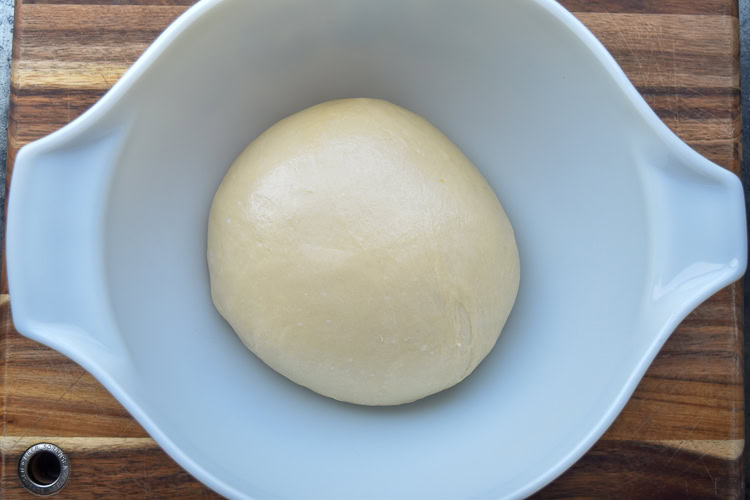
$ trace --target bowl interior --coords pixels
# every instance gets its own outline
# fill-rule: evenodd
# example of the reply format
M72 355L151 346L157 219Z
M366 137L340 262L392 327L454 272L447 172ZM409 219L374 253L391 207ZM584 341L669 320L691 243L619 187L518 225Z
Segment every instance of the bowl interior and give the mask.
M207 478L250 496L296 498L406 498L487 497L526 492L560 472L611 411L651 341L642 312L648 271L646 205L636 163L641 149L651 147L640 118L600 62L558 17L556 7L520 0L497 2L425 2L414 0L369 2L225 0L217 3L177 38L129 90L114 110L131 126L111 183L105 239L107 273L118 329L130 353L129 365L117 377L183 463L191 461ZM362 96L387 99L422 115L444 131L476 164L498 195L515 227L523 273L518 300L497 346L471 377L452 389L413 404L387 408L365 408L329 400L285 380L248 352L211 304L205 253L208 209L217 186L234 158L253 138L282 117L328 99Z

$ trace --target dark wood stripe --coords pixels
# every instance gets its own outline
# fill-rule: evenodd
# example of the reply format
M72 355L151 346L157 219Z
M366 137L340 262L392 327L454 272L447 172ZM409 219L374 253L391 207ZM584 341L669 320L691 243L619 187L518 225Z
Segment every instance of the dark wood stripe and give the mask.
M580 498L737 498L738 492L735 486L742 476L742 458L729 459L656 443L633 441L601 440L565 474L532 498L539 499ZM82 498L79 492L85 492L89 498L220 498L207 490L149 441L138 441L115 452L110 446L78 446L68 443L67 449L73 474L59 498ZM7 481L5 492L8 498L20 498L25 494L18 481ZM6 456L8 464L16 464L22 451L15 449Z
M668 85L658 86L643 86L637 86L638 91L645 96L658 96L681 97L698 96L702 97L717 96L732 96L739 97L740 93L740 89L734 86L728 87L698 87L694 86L686 87L680 87Z
M561 5L574 12L597 12L647 14L664 14L725 15L737 17L738 13L737 3L730 0L706 0L702 2L687 2L679 0L662 0L658 1L648 0L560 0ZM188 6L193 4L195 0L23 0L27 4L125 5L175 5Z
M655 444L635 441L614 441L602 440L565 474L532 498L541 499L574 498L639 498L646 499L727 498L742 498L742 491L738 491L737 485L742 483L742 459L727 460Z
M674 0L558 0L564 7L573 12L619 13L642 14L670 14L693 15L724 15L738 17L738 11L737 1L732 0L710 0L696 1Z
M55 498L66 499L217 499L223 498L204 487L179 466L151 441L133 448L127 447L116 449L109 447L68 447L64 449L70 459L71 475L64 489ZM23 451L14 450L6 456L8 480L3 483L5 499L22 499L30 496L12 474ZM54 437L46 439L55 442Z

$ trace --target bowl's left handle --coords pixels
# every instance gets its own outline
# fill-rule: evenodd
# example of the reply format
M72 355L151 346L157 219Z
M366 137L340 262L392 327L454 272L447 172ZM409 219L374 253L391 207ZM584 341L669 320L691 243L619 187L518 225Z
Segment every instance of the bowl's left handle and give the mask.
M21 149L16 158L9 195L6 235L6 257L12 312L16 328L23 334L65 353L76 352L84 355L123 352L123 346L115 329L106 284L106 271L104 257L106 204L112 172L124 138L123 130L74 135L63 129L57 133Z

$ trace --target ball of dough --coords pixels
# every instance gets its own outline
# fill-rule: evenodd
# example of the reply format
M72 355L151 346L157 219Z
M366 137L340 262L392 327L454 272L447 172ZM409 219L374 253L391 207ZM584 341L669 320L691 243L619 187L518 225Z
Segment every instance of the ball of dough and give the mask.
M515 300L519 283L519 258L512 227L493 190L465 155L435 127L416 114L380 99L348 99L322 103L283 119L254 140L234 162L217 191L210 212L208 231L208 261L213 303L249 349L277 372L316 392L338 400L367 405L392 405L414 401L452 386L470 374L494 346Z

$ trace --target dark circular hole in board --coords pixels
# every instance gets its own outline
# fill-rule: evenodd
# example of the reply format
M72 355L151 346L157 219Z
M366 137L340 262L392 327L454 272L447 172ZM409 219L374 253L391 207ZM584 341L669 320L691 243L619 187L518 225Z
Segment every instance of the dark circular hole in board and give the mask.
M54 483L60 476L62 468L59 458L53 453L49 451L41 451L34 455L29 459L27 469L29 478L35 483L42 486L47 486Z

